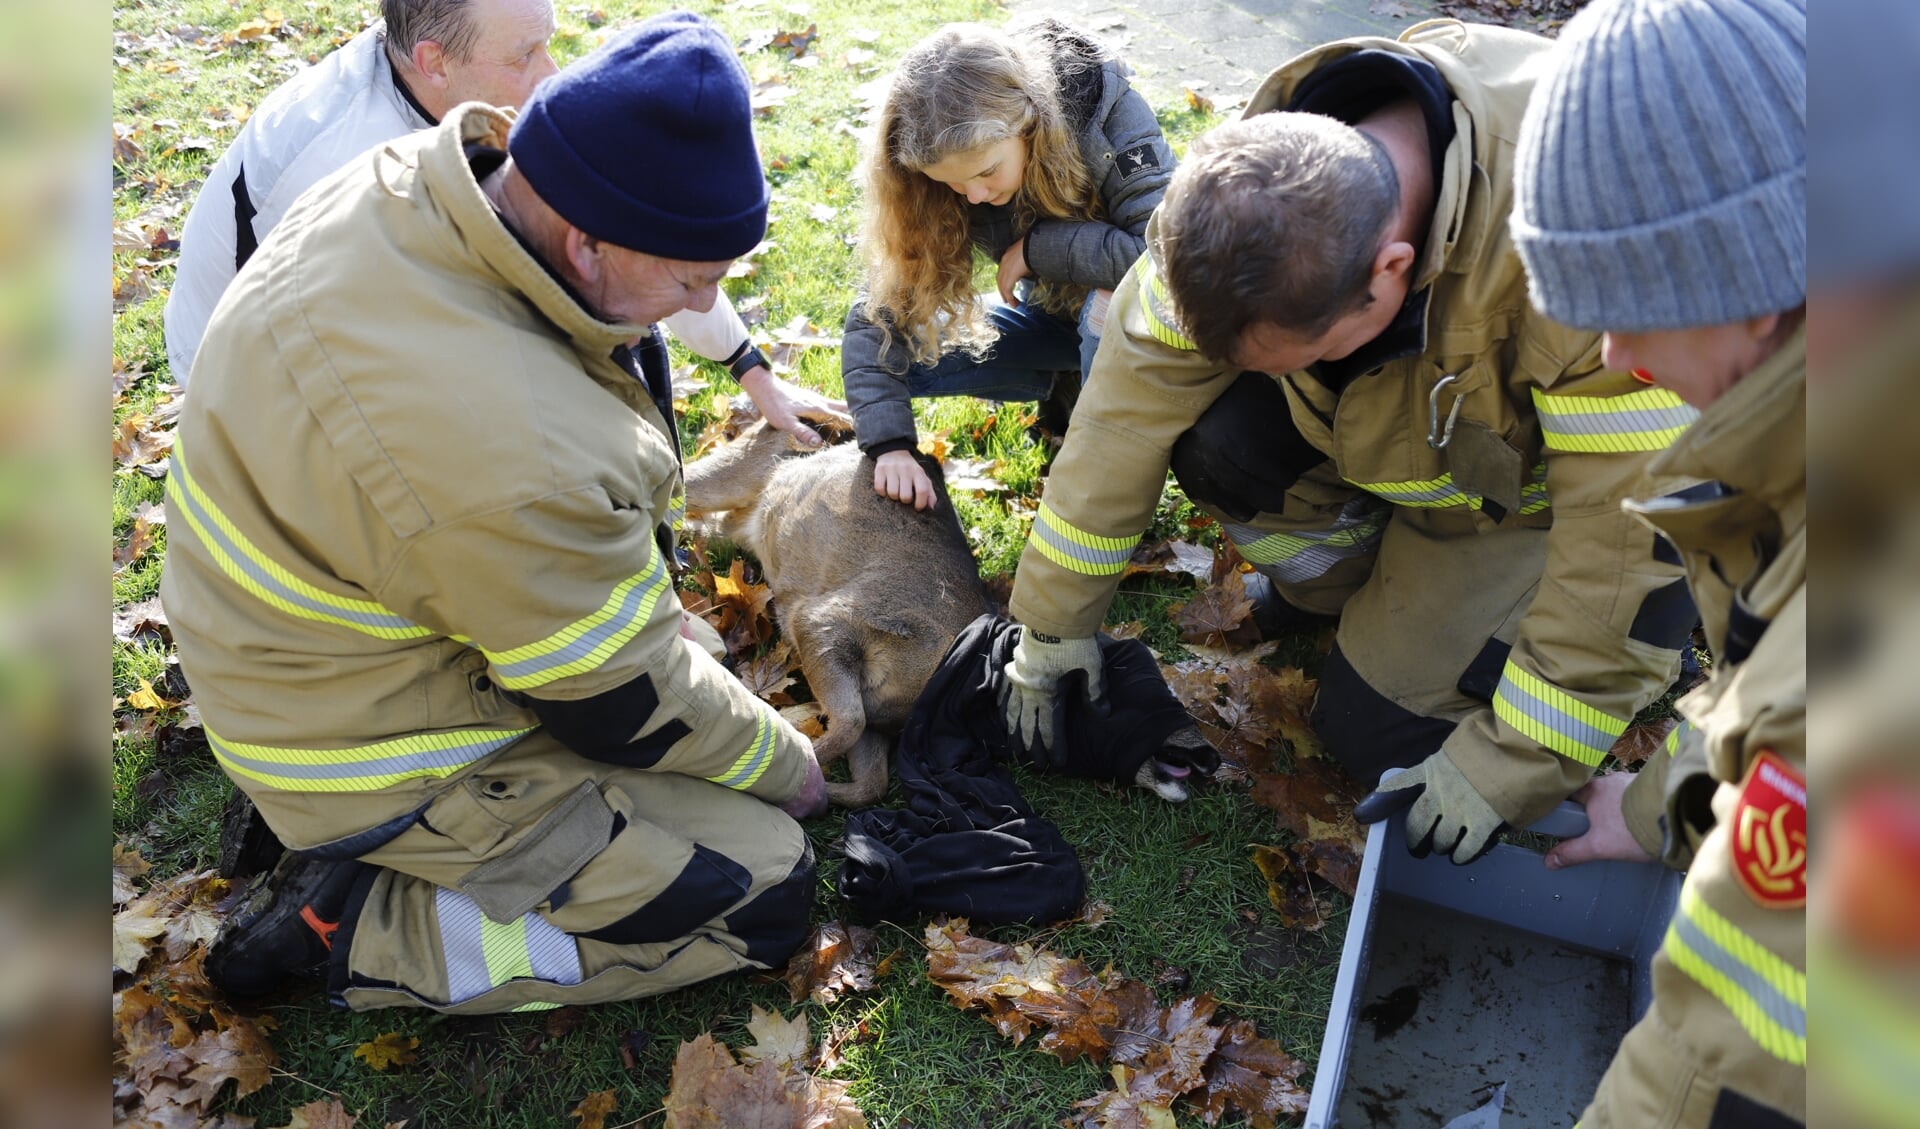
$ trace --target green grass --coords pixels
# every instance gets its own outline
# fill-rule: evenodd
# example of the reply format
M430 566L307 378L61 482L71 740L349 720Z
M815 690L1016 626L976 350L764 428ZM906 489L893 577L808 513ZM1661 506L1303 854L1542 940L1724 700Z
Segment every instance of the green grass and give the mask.
M589 1008L571 1033L548 1036L549 1014L455 1019L424 1011L340 1012L309 992L273 1006L283 1077L233 1110L275 1127L304 1102L333 1096L372 1126L405 1119L413 1127L554 1126L589 1092L614 1088L620 1106L608 1125L655 1124L677 1045L705 1030L738 1045L753 1004L792 1013L784 987L765 977L735 977L658 998ZM1228 788L1208 788L1185 806L1170 806L1140 791L1022 776L1029 799L1081 849L1092 896L1114 909L1103 927L1069 926L1041 938L1061 951L1161 986L1163 997L1208 991L1306 1059L1316 1048L1345 921L1338 917L1320 934L1293 934L1277 925L1247 846L1276 837L1273 818ZM740 42L758 30L819 28L819 65L804 69L769 51L745 60L756 82L780 76L796 93L756 126L774 195L769 249L725 288L736 302L761 301L768 333L800 316L836 336L858 282L857 90L941 21L1002 19L1003 10L984 0L946 0L935 7L890 0L697 4ZM1002 1038L982 1018L957 1011L926 978L917 925L879 925L882 951L901 950L895 970L870 993L807 1009L817 1039L832 1025L866 1025L838 1070L876 1127L1048 1126L1110 1082L1099 1066L1063 1063ZM129 39L116 45L114 120L134 127L140 151L116 166L115 221L164 226L177 238L198 179L233 135L217 118L252 106L285 76L290 60L317 54L363 25L372 4L280 1L288 33L259 43L140 51ZM114 737L114 835L137 843L162 875L213 865L221 808L231 788L199 740L162 728L158 738L123 732ZM923 435L942 437L952 458L993 462L1004 492L959 493L955 505L987 579L1004 582L1016 566L1049 452L1031 438L1032 407L954 399L920 405ZM115 314L112 343L119 362L142 373L115 408L115 421L154 411L169 380L160 323L171 267L158 254L149 297ZM129 38L198 27L204 46L268 9L261 0L119 0L113 25ZM1190 580L1155 576L1126 582L1108 622L1142 621L1143 638L1169 659L1184 656L1167 610L1193 592ZM176 698L186 693L166 644L115 642L112 687L123 698L144 679ZM604 26L589 27L590 7L561 3L555 53L564 64L642 8L608 2ZM693 396L681 430L690 441L735 389L721 370L675 347L675 365L693 364L710 389ZM116 544L126 541L136 508L162 499L162 483L138 474L115 474L111 521ZM394 1031L421 1037L417 1063L378 1074L352 1055L357 1044ZM116 608L156 594L166 549L163 528L152 550L113 578ZM837 819L809 827L823 864L816 918L836 916ZM1195 511L1173 491L1157 512L1153 534L1212 542L1218 529L1194 528ZM791 378L835 395L841 390L837 350L812 349ZM1159 111L1177 151L1212 120L1181 105ZM874 62L849 69L841 61L855 48L876 51ZM118 252L116 280L136 267L136 253ZM723 570L733 551L716 542L710 560ZM640 1048L631 1072L621 1062L622 1043ZM214 140L206 149L177 144L198 135ZM1007 929L993 935L1020 940L1031 931Z

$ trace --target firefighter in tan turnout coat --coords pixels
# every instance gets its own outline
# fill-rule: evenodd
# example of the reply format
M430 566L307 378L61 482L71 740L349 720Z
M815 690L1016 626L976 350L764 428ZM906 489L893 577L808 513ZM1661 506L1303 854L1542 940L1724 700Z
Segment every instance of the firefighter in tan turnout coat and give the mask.
M1677 438L1697 414L1672 394L1601 365L1598 334L1571 330L1528 308L1525 276L1508 234L1514 142L1528 97L1551 54L1549 40L1504 29L1433 20L1392 39L1348 39L1313 50L1280 67L1259 88L1242 119L1195 141L1148 233L1148 251L1115 294L1107 335L1044 494L1011 601L1026 631L1013 664L1009 724L1044 729L1053 679L1090 661L1093 636L1171 468L1190 497L1220 519L1237 549L1271 584L1264 612L1340 614L1336 649L1326 663L1313 721L1330 751L1369 785L1388 767L1412 767L1395 783L1419 785L1408 842L1467 862L1490 844L1501 824L1527 824L1583 784L1636 713L1671 684L1694 616L1679 569L1653 560L1653 534L1619 508L1649 460Z
M176 527L162 589L217 759L293 852L229 919L207 959L213 981L235 995L266 992L287 972L326 964L333 999L356 1009L401 1005L488 1012L645 996L739 969L778 966L805 933L815 880L812 853L795 819L824 809L824 786L807 741L684 635L666 529L680 474L664 352L647 323L685 306L706 309L729 262L763 237L768 197L751 134L746 78L725 38L707 22L681 12L641 23L536 90L517 121L478 103L366 153L301 199L227 290L203 344L169 482ZM701 166L697 181L661 180L658 167Z
M1580 1123L1588 1129L1779 1129L1806 1121L1807 742L1806 737L1806 12L1801 0L1601 0L1568 25L1558 68L1542 85L1521 132L1513 229L1539 309L1564 323L1604 330L1608 364L1642 371L1702 410L1700 421L1650 465L1648 483L1628 506L1684 564L1715 662L1709 680L1678 703L1686 721L1639 774L1600 776L1583 792L1595 830L1550 852L1552 867L1604 857L1659 858L1689 870L1678 907L1653 966L1654 1003L1628 1035ZM1589 173L1596 159L1644 169L1643 175L1596 181ZM1631 102L1593 96L1596 90L1636 92Z

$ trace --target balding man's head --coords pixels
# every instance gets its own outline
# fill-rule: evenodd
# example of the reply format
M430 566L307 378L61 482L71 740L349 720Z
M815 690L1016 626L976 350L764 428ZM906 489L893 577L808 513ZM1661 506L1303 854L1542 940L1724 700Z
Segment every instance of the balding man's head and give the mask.
M499 106L520 107L538 83L557 70L546 48L555 28L552 0L382 0L389 55L400 68L411 92L436 119L462 102L477 101Z

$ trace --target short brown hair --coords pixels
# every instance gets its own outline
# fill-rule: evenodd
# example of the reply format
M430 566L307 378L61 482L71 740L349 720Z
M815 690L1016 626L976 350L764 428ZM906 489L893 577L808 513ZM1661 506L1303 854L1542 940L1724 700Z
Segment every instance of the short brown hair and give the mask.
M1376 140L1330 117L1296 112L1272 112L1223 125L1198 138L1174 175L1159 211L1156 254L1183 331L1207 356L1231 358L1245 330L1259 320L1317 339L1341 317L1367 304L1372 262L1398 205L1399 183L1390 158Z
M400 58L409 58L419 42L430 41L439 43L446 55L458 62L470 61L479 33L478 21L474 20L470 0L381 0L382 15L385 23L388 49Z

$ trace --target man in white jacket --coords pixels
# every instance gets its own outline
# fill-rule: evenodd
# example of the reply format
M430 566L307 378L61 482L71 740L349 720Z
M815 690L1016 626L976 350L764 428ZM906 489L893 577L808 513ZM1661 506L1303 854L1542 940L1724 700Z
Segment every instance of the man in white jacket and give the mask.
M266 97L210 172L185 224L175 281L165 310L165 339L173 378L185 385L208 321L234 276L299 195L372 146L436 124L452 108L469 100L517 108L538 83L557 71L547 47L555 27L552 0L382 0L382 19ZM685 311L665 319L666 326L695 353L725 365L769 421L811 446L820 438L800 417L843 416L845 405L775 377L724 294L707 313Z

